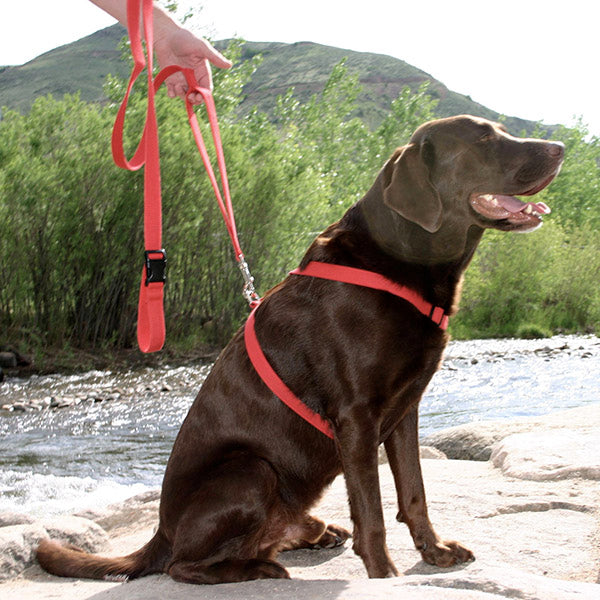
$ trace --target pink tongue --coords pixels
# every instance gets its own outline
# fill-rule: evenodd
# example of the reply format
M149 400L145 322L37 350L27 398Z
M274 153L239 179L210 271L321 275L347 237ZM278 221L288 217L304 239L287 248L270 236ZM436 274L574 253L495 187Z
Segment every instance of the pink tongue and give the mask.
M542 202L535 203L531 202L525 203L516 198L511 196L497 195L495 197L500 205L509 212L516 213L524 211L529 205L534 210L541 214L549 214L551 211L549 207Z

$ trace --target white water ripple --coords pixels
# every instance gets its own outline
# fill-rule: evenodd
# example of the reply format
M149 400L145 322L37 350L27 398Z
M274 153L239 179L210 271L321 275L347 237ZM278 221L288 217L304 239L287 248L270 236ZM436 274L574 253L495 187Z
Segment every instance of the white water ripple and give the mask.
M149 487L142 484L123 485L109 479L97 480L90 477L70 477L4 470L0 470L0 513L25 513L39 517L60 514L71 514L91 507L98 508L122 501L134 495L147 491Z
M191 403L210 367L198 364L187 367L147 369L126 372L96 371L69 376L38 376L27 379L9 378L0 387L0 404L23 401L46 396L103 395L116 394L116 399L97 403L84 402L70 408L21 413L0 411L0 512L24 512L36 515L63 514L120 501L132 495L160 485L172 444ZM477 421L540 415L599 402L600 339L593 336L559 336L543 340L485 340L450 343L442 367L434 377L421 403L420 412L420 432L422 437L446 427Z

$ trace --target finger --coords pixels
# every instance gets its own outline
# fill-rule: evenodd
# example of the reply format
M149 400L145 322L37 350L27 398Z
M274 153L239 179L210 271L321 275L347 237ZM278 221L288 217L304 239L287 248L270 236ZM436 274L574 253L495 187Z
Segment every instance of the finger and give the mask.
M204 100L203 99L202 95L198 93L192 93L188 95L188 98L191 104L195 105L202 104Z
M180 97L184 99L187 92L188 88L187 82L184 76L180 73L175 73L167 78L165 82L166 84L168 96L171 98Z
M179 83L174 85L168 86L168 94L171 98L178 97L185 99L187 92L188 88L186 84Z
M234 64L230 60L225 57L215 48L205 39L206 49L205 58L209 60L211 64L219 68L229 68Z
M211 90L213 89L212 74L210 66L208 60L204 59L201 65L194 70L194 75L197 81L200 86Z
M177 96L182 99L185 100L185 99L187 92L187 87L180 86L177 91Z
M230 60L226 58L219 53L208 57L211 63L216 67L226 69L231 68L233 64Z

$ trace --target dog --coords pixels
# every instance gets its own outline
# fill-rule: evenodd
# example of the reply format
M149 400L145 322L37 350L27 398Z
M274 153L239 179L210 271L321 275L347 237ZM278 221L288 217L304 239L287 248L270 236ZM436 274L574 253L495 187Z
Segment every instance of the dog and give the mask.
M256 335L266 359L289 389L331 428L331 438L292 411L272 393L252 365L241 329L221 353L184 420L168 462L162 489L158 528L150 543L127 557L104 558L42 539L37 551L38 562L50 573L69 577L130 578L165 572L178 581L201 585L290 576L276 559L279 551L304 547L335 547L350 538L350 532L312 517L308 512L338 473L345 477L353 526L353 549L362 559L369 577L378 578L398 575L387 550L378 476L378 447L384 444L396 486L399 511L397 519L407 525L424 562L443 567L473 560L473 553L458 542L440 539L429 520L419 459L418 404L430 380L439 367L448 336L442 328L404 299L382 290L293 273L265 295L254 314ZM514 196L532 196L546 187L560 171L565 147L559 142L512 137L501 124L466 115L430 121L418 128L407 145L397 150L382 168L369 192L313 241L300 265L300 271L315 261L367 270L409 289L450 316L457 310L462 277L486 229L526 232L538 228L549 208L541 202L524 202Z

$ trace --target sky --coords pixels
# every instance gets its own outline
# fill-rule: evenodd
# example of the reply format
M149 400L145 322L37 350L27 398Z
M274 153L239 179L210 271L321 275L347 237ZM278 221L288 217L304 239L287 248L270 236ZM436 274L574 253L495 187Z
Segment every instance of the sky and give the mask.
M468 95L474 100L502 114L553 124L573 125L579 117L594 135L600 135L600 3L590 0L409 0L364 0L354 3L349 0L306 0L291 2L275 0L179 0L182 11L193 6L195 15L186 25L195 32L217 39L238 36L250 41L274 41L283 42L310 41L352 50L387 54L403 60L435 77L452 90ZM112 24L114 20L87 0L4 0L0 9L0 65L22 64L49 50L78 39Z

